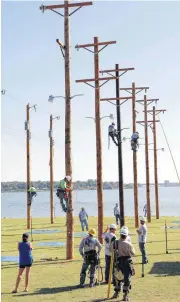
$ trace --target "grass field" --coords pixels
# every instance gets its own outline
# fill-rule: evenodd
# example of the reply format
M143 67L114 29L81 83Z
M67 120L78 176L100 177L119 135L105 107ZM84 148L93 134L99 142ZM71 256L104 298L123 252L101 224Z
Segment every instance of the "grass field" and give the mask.
M31 301L35 302L44 301L73 301L77 302L104 301L107 295L107 285L102 285L91 288L77 289L76 286L79 282L79 278L82 260L78 252L78 246L81 238L75 238L75 260L68 262L65 261L66 253L65 247L50 247L36 246L40 242L59 241L66 242L66 235L65 218L57 218L54 224L50 226L49 219L33 219L33 229L61 229L63 232L51 234L33 234L33 249L34 263L31 271L31 275L28 293L23 292L24 279L22 279L18 294L11 295L11 291L13 290L18 270L18 263L2 263L2 301L21 301ZM134 227L134 221L127 217L126 224L129 228L131 234L131 238L136 250L136 256L134 260L135 266L136 274L132 279L132 290L130 295L131 301L154 302L180 301L180 229L168 229L168 245L169 253L165 254L165 244L164 223L165 219L164 217L159 220L152 219L152 223L148 225L148 237L147 248L149 264L145 266L145 277L141 279L141 259L137 243L137 237ZM26 231L26 221L23 219L2 219L2 256L18 256L17 246L17 242L21 240L22 233ZM180 220L180 218L167 217L167 225L172 226L177 224L171 222ZM89 217L89 226L97 228L97 219ZM78 219L76 216L75 221L75 232L80 232L81 230ZM113 222L111 218L105 218L105 226ZM104 267L104 247L101 254L102 259L101 263ZM113 293L113 288L111 288L111 296ZM108 300L111 301L120 301L118 300ZM88 285L88 277L86 282Z

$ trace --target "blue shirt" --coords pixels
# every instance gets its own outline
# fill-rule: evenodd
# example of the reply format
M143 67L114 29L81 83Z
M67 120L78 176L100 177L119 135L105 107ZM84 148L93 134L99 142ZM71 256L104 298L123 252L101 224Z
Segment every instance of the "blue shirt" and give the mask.
M30 247L30 243L28 242L20 242L19 245L19 264L22 265L27 265L32 264L33 260L32 252Z

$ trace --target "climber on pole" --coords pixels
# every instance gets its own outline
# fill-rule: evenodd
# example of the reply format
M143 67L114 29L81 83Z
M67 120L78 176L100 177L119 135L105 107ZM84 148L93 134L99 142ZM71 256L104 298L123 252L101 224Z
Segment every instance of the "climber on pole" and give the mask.
M108 134L112 139L113 141L116 145L117 147L119 143L119 137L118 132L115 128L115 123L113 122L110 126L109 124L108 130Z
M69 202L68 198L69 192L71 188L70 184L71 178L70 176L67 176L59 182L59 184L56 194L59 199L60 199L60 203L62 207L62 210L65 212L70 212L74 209L70 209L69 206ZM64 202L65 200L65 204Z
M31 186L28 191L29 199L29 204L30 206L33 200L34 195L36 198L37 194L36 189L34 186Z
M135 153L139 147L139 142L138 141L139 137L139 133L138 132L134 132L131 137L131 148Z

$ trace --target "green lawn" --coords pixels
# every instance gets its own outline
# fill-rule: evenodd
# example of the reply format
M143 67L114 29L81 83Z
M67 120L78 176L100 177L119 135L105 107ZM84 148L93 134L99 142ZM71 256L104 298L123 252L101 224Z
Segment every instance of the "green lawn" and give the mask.
M17 263L2 263L2 301L31 301L35 302L44 301L60 301L64 302L69 301L83 302L98 301L104 301L107 294L107 285L101 285L94 288L76 289L76 286L79 282L79 277L82 261L78 251L78 246L81 238L75 238L75 259L71 262L65 262L66 252L65 247L48 247L36 246L37 243L44 241L60 241L64 242L66 238L65 218L57 218L54 225L50 225L49 219L34 219L33 224L33 229L60 229L64 232L51 234L33 234L33 249L34 263L31 272L31 276L28 293L23 293L24 278L22 281L18 293L14 295L10 294L14 287L18 269ZM129 228L131 234L131 238L136 250L136 256L134 260L135 266L136 274L132 279L132 290L130 295L131 301L154 302L180 301L180 229L168 229L168 244L169 254L165 253L164 217L159 220L153 219L151 224L148 224L148 237L147 250L149 258L149 264L145 266L145 278L141 278L141 259L137 243L137 237L134 227L134 221L127 217L126 224ZM18 256L17 246L17 242L21 240L22 233L26 231L26 221L23 219L2 219L2 256ZM89 217L89 226L97 228L97 219ZM175 225L172 221L180 220L180 218L168 217L167 224L172 226ZM77 216L75 219L75 232L81 231ZM105 218L105 225L114 222L111 218ZM101 263L104 267L104 248L101 254L102 259ZM113 288L111 288L111 295L113 292Z

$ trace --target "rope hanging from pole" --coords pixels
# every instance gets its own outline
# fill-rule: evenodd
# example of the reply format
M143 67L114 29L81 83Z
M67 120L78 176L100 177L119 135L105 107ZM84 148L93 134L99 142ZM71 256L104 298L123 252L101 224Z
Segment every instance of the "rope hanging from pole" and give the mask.
M174 165L175 170L177 175L178 181L180 184L180 178L176 165L172 152L167 138L166 134L160 119L159 114L158 115L158 116L160 123L164 136L166 140L166 142L168 146L171 157Z

